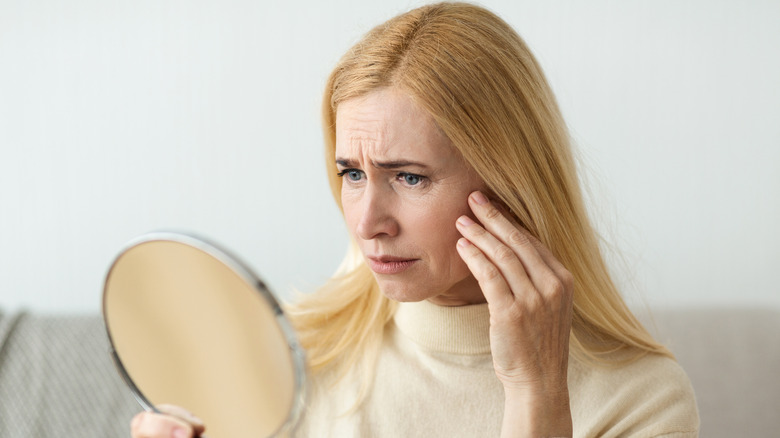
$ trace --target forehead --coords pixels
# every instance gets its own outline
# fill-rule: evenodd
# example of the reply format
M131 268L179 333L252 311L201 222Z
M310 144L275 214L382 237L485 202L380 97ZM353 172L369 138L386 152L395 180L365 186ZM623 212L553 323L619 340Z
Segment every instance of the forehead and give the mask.
M444 159L455 156L455 152L449 140L437 126L432 116L407 95L394 89L386 88L340 103L337 109L336 126L336 156L357 159L367 155L371 158L384 159Z

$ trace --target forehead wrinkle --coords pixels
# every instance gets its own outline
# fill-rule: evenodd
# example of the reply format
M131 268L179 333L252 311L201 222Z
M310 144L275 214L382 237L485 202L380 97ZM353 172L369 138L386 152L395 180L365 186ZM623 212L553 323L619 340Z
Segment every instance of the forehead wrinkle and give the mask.
M441 150L441 145L450 142L430 115L421 112L408 98L400 101L396 98L387 99L384 95L371 94L341 103L337 112L336 131L336 154L340 157L359 160L377 167L383 163L408 161L425 162L438 162L448 154Z
M377 144L381 144L387 141L388 133L388 128L387 123L384 119L364 118L355 115L341 122L341 127L337 126L337 147L340 144L354 150L359 150L366 147L370 148L374 148Z
M388 129L377 130L373 129L359 128L348 126L343 131L345 139L340 142L344 147L343 150L337 152L337 155L353 160L365 163L369 163L376 168L383 168L382 163L404 161L408 158L401 149L406 149L389 138L390 136ZM386 129L387 124L381 123Z
M351 107L350 115L340 122L345 128L344 130L350 133L350 137L355 135L352 133L360 133L359 137L364 137L380 139L387 137L388 125L386 111L379 115L360 105L356 107ZM338 113L344 118L344 112ZM337 132L338 130L338 122L337 124Z
M349 155L351 160L355 160L362 163L373 163L377 158L382 156L384 151L382 139L377 139L376 137L364 136L350 136L347 141L347 150L343 152Z

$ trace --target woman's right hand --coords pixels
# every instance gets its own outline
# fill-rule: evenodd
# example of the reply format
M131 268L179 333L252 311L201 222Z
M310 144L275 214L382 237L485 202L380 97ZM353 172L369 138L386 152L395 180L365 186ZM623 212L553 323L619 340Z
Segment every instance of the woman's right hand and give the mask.
M181 407L170 405L161 405L156 407L162 412L159 413L144 411L134 416L131 423L131 434L132 438L192 438L201 436L205 429L203 422L198 418Z

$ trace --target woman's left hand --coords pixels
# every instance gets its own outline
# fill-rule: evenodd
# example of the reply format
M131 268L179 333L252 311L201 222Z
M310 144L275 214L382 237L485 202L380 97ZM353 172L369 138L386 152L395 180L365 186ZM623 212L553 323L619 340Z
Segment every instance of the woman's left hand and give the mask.
M526 230L506 216L479 191L469 195L469 205L482 226L464 215L457 220L457 227L463 236L457 244L459 253L478 282L488 303L490 315L490 339L495 371L505 389L506 405L504 420L504 436L516 435L506 428L539 436L571 436L571 424L567 378L568 357L574 283L573 276L553 255L550 251Z

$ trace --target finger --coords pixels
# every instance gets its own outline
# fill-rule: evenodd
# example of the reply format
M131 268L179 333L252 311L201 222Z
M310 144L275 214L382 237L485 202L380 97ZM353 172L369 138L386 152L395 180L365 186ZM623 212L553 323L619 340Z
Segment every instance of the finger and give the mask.
M558 274L568 273L568 270L564 266L554 255L551 250L540 241L537 237L532 234L514 218L504 206L499 203L493 203L494 206L501 211L502 215L515 227L519 229L525 233L545 263Z
M190 438L195 437L193 429L189 423L177 417L170 415L144 411L138 414L134 417L131 423L131 433L133 438Z
M544 262L553 272L559 283L557 286L549 287L545 291L552 292L562 288L566 292L566 296L562 297L570 301L574 291L574 278L570 271L563 265L548 247L515 220L512 216L505 212L503 212L507 220L512 224L524 232ZM569 312L571 307L571 302L569 302Z
M484 227L488 231L495 236L514 251L520 258L531 275L535 269L539 269L542 265L546 265L536 249L531 239L529 238L530 234L525 229L510 222L493 203L489 201L485 195L478 191L474 191L469 197L469 205L477 218Z
M465 238L460 238L456 246L459 254L478 282L481 289L488 303L491 307L504 308L509 308L514 297L510 288L499 269L483 254L481 250L470 242Z
M528 293L534 293L534 286L525 269L522 262L513 250L467 216L461 216L456 223L458 229L468 242L477 248L485 261L478 258L475 266L483 271L483 275L493 275L492 269L498 269L496 274L500 274L509 287L508 293L519 296L524 291ZM490 267L486 266L484 262L490 262ZM476 252L473 257L477 257Z
M470 195L469 204L477 217L487 230L515 252L525 267L528 276L539 291L543 293L557 288L564 270L563 266L541 242L517 222L504 215L494 203L489 201L485 195L477 191Z
M549 287L545 290L548 297L557 291L563 292L560 297L562 305L560 309L562 316L568 320L571 320L573 302L574 284L574 278L570 271L558 260L550 249L534 236L517 221L514 218L501 203L496 202L492 204L497 207L505 218L514 226L525 232L533 245L543 260L554 273L560 284Z
M162 404L155 407L162 413L174 416L187 422L192 426L195 433L200 435L206 429L202 420L187 410L179 406L167 404Z
M533 245L545 263L555 272L556 276L562 280L565 284L573 286L574 282L570 272L565 267L555 256L551 250L540 241L537 237L532 234L516 220L502 204L498 203L493 203L501 212L504 217L514 226L525 232Z

